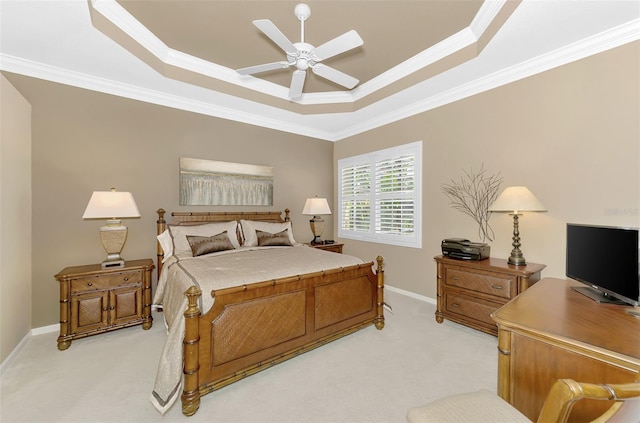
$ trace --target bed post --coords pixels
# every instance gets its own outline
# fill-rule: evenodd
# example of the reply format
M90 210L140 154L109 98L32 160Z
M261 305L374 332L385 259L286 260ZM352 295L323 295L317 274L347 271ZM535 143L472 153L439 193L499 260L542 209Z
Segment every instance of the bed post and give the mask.
M375 327L379 330L383 329L385 324L384 319L384 280L383 259L382 255L376 258L377 262L377 272L376 270L377 278L377 315L375 321Z
M165 213L164 209L161 208L157 210L158 218L156 222L157 226L157 235L162 234L166 229L166 222L164 218ZM158 281L160 276L162 268L164 256L164 252L158 240L157 243L157 258L156 262Z
M203 292L195 286L192 286L184 293L188 300L188 305L187 309L184 313L185 319L185 333L183 343L183 366L184 381L183 392L181 396L183 414L187 416L191 416L195 414L199 407L200 403L199 378L198 379L199 363L199 319L201 312L198 307L198 300Z
M284 221L286 222L290 221L290 209L286 208L284 211L285 215Z

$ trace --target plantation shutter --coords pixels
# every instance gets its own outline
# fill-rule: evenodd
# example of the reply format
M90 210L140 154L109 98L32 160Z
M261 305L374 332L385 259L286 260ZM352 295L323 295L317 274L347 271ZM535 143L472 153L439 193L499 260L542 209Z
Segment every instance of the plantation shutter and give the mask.
M338 160L338 236L358 240L421 248L421 177L422 141L412 143Z
M346 230L355 231L369 231L370 227L370 205L371 183L371 167L369 163L364 163L347 167L342 170L342 191L342 206L341 210L342 222L341 227Z
M414 233L414 197L415 159L414 155L410 154L383 160L376 163L375 182L375 233L390 234L401 234Z

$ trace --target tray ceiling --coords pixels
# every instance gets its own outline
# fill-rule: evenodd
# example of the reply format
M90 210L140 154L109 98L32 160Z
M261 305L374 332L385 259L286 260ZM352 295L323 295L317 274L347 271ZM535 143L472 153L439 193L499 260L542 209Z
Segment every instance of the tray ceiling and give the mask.
M300 23L292 13L298 1L85 0L44 2L26 0L1 2L0 69L149 102L333 141L577 60L640 39L640 3L633 1L598 0L518 1L506 0L308 1L312 15L305 23L305 41L317 46L354 28L364 40L363 46L327 60L326 64L361 80L351 91L309 73L301 99L292 102L287 96L292 68L253 76L240 76L235 69L284 59L284 53L251 23L256 19L269 19L293 42L300 42Z

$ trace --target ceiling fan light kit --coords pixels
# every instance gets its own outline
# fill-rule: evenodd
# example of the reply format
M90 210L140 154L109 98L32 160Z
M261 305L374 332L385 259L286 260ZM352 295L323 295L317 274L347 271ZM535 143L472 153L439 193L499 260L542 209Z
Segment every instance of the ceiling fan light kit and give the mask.
M294 14L301 23L301 42L293 43L270 21L266 19L256 20L252 23L286 53L287 60L259 65L238 69L237 72L242 75L250 75L280 69L285 69L295 65L296 70L293 72L289 92L289 98L293 100L301 97L308 68L318 76L349 89L353 88L358 84L359 80L336 69L321 63L322 61L363 45L363 41L355 30L349 31L317 47L305 42L304 37L304 23L311 15L310 7L305 4L297 4L294 10Z

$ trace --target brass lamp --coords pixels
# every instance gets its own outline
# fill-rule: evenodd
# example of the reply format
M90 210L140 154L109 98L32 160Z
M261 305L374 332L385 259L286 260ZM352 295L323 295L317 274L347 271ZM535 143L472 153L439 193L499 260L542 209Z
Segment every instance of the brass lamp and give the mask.
M519 266L526 265L526 261L520 249L521 244L520 242L518 218L522 211L529 211L542 212L547 211L538 199L524 186L507 187L498 197L494 203L489 207L488 211L497 212L508 212L513 215L514 221L513 238L513 249L507 263Z
M132 194L129 192L117 192L114 187L109 191L94 191L83 215L83 219L107 219L107 225L100 227L100 238L103 246L107 254L107 259L102 262L102 268L120 267L124 267L124 260L120 255L127 237L127 227L121 224L120 218L124 218L141 217Z
M303 215L312 215L313 217L310 221L310 226L314 237L310 244L323 244L320 237L322 234L325 226L325 222L321 215L330 215L331 211L326 198L320 198L316 197L307 199L302 212Z

